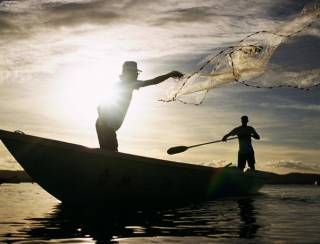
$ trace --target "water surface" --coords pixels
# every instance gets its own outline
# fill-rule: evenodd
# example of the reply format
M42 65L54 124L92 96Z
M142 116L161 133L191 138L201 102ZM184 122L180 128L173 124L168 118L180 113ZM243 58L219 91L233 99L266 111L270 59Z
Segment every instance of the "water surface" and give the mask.
M128 212L108 210L80 210L66 208L58 201L43 190L36 184L2 184L0 188L0 241L4 243L122 243L208 243L216 242L223 243L253 243L262 242L307 243L317 243L320 239L320 186L306 186L290 185L286 186L274 185L265 186L261 191L260 195L251 197L239 198L232 198L215 201L210 201L174 209L153 211L140 211Z

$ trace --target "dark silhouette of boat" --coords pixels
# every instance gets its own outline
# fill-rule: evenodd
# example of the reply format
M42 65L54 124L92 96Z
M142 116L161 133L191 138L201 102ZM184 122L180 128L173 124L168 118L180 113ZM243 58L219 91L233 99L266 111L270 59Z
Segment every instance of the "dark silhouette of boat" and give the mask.
M243 172L234 167L217 168L169 161L86 147L74 144L28 135L22 133L0 130L0 138L9 151L35 182L52 195L67 205L91 205L136 207L170 206L177 204L211 199L219 197L255 194L262 186L262 181L253 173Z

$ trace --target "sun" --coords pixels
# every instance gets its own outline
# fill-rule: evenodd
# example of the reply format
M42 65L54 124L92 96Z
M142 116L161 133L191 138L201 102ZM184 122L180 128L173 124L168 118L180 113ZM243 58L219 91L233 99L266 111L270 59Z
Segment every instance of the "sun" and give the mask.
M69 68L64 71L57 77L58 89L56 92L55 106L63 118L65 122L73 124L78 127L87 127L93 124L97 116L97 108L99 104L103 102L108 103L114 103L117 99L117 92L112 88L119 79L118 77L120 64L110 62L108 63L104 62L99 64L78 66L75 68Z

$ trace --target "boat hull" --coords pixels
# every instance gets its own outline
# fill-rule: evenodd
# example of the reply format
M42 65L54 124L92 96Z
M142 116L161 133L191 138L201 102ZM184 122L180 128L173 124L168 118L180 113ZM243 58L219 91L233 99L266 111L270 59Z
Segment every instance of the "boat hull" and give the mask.
M113 205L117 206L126 205L151 206L158 205L162 206L209 199L225 196L229 196L255 194L262 185L256 177L243 173L235 168L215 168L156 159L98 149L89 148L78 145L22 134L9 132L0 130L0 138L17 161L32 178L36 182L45 190L65 204L76 205Z

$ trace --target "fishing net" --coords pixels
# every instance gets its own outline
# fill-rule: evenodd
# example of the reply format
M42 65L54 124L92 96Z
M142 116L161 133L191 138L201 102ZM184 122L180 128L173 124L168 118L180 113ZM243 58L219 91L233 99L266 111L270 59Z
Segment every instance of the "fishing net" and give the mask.
M320 7L319 0L304 7L301 13L293 19L280 26L277 31L260 31L250 34L240 41L234 46L227 47L218 53L207 58L200 63L200 67L192 73L186 75L173 87L169 91L166 98L161 100L166 102L175 101L180 101L184 103L201 104L209 90L234 82L239 83L246 86L258 88L271 88L289 87L304 90L308 90L320 85L320 69L315 69L291 71L285 71L285 68L280 65L272 64L269 62L276 49L283 43L289 39L298 35L302 35L305 30L311 27L320 19Z

